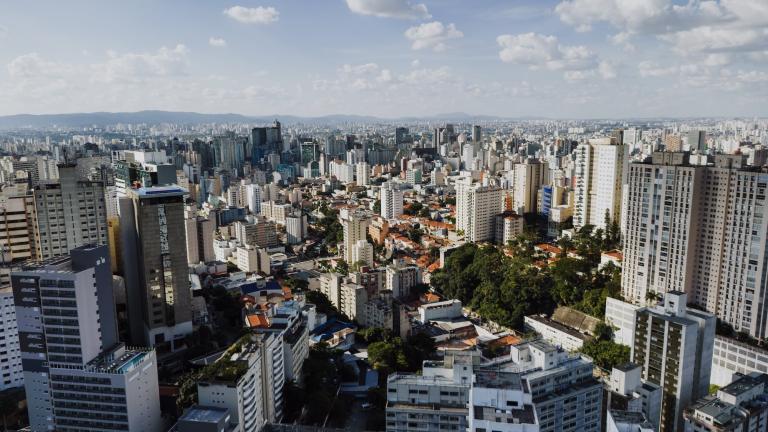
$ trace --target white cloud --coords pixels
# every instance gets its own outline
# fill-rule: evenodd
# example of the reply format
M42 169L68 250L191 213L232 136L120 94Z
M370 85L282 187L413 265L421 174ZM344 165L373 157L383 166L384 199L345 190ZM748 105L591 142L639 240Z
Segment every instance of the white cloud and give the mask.
M428 19L431 17L425 4L414 4L408 0L346 0L347 5L351 11L357 14L388 18L409 19Z
M8 32L8 28L2 25L0 25L0 39L1 39L7 36Z
M222 38L210 37L209 40L209 45L215 47L225 47L228 45L227 44L226 40Z
M516 35L502 35L496 38L501 50L498 55L503 62L527 65L532 69L565 70L583 70L595 68L598 64L596 55L584 46L575 46L559 45L557 37L531 33Z
M676 51L684 55L697 55L703 53L730 52L739 53L765 50L768 46L768 2L760 0L691 0L680 6L671 0L562 0L554 9L562 21L574 27L579 31L589 31L595 23L607 23L620 31L611 39L614 43L631 48L628 42L633 35L642 34L656 37L671 44Z
M44 59L37 53L29 53L14 58L6 67L11 78L19 78L24 79L44 77L58 77L67 73L70 68L68 66L49 61Z
M452 39L461 38L465 35L456 28L453 23L444 26L439 20L408 28L405 32L405 36L412 42L412 50L431 49L435 51L444 51L447 47L445 42Z
M638 64L638 71L642 77L661 77L670 75L678 73L679 69L677 66L668 66L664 67L657 64L651 61L643 61Z
M420 66L420 61L421 60L415 59L411 62L411 67L416 68Z
M273 7L262 7L262 6L251 8L240 6L233 6L223 11L224 14L233 19L239 22L249 24L269 24L279 20L279 12Z
M604 79L608 80L609 79L613 79L617 77L617 73L614 64L608 61L602 61L598 66L598 72L600 76Z
M105 63L94 65L94 79L98 81L112 82L117 81L138 81L153 77L182 76L187 74L189 63L188 58L189 50L185 45L179 44L172 48L162 47L154 53L133 53L119 54L113 51L108 51L108 59Z

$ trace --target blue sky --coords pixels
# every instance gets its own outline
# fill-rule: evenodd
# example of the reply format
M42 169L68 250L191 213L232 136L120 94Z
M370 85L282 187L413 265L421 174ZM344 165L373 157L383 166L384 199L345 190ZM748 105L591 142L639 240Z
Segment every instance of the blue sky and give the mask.
M524 0L365 0L219 1L130 1L8 1L0 3L0 114L117 111L155 109L242 113L255 115L288 114L313 116L337 113L393 117L461 111L477 114L571 118L657 116L768 116L768 1L759 0L568 0L548 1Z

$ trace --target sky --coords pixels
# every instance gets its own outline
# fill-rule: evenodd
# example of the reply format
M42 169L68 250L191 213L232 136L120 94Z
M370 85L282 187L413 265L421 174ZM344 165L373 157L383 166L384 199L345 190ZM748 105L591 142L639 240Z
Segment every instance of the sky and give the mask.
M166 110L255 115L286 114L304 116L339 114L373 115L382 117L423 116L454 112L512 117L595 118L738 116L768 116L768 0L325 0L253 0L9 1L0 2L0 115L110 111Z

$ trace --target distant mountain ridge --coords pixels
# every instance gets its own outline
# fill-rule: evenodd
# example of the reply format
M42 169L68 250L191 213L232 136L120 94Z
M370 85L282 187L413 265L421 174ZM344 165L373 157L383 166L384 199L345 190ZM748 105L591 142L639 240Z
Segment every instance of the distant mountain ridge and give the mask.
M58 114L23 114L0 116L0 129L42 128L55 126L67 128L114 125L119 123L134 124L144 123L149 124L169 123L180 124L225 123L271 123L275 118L286 124L297 123L347 123L356 122L433 121L441 120L462 122L477 121L491 121L512 120L510 118L482 115L473 115L461 112L440 114L421 117L416 116L395 118L385 118L373 116L336 114L316 117L306 117L287 115L249 116L232 113L210 114L191 112L152 110L133 112L102 112Z

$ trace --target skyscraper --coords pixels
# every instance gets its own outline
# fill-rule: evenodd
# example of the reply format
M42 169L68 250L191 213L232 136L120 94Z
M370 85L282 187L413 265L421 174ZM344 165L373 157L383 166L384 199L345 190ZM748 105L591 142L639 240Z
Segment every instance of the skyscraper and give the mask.
M589 224L599 228L606 229L605 223L606 215L613 222L620 223L622 195L622 183L626 154L626 147L610 137L603 139L593 139L579 145L576 150L575 177L575 197L573 223L577 229Z
M75 165L59 166L59 182L45 182L38 185L34 192L36 229L35 240L38 260L66 254L72 249L88 244L107 244L107 224L104 188L102 182L79 180Z
M84 246L72 250L69 255L59 257L25 268L11 275L17 316L29 416L33 431L118 430L159 430L161 425L155 352L148 350L129 350L119 342L107 246Z
M643 380L662 387L660 419L650 419L654 424L658 424L660 432L683 431L683 410L692 402L708 394L712 361L716 319L712 314L688 308L686 293L671 291L665 294L663 306L639 309L635 313L635 334L632 349L632 362L641 367Z
M630 165L628 173L623 268L622 277L623 297L638 303L645 301L648 292L661 293L672 290L680 290L689 294L689 300L717 316L739 331L744 331L757 338L765 338L768 331L768 310L762 306L768 282L766 247L768 243L768 220L764 216L767 206L768 174L747 165L745 155L717 155L709 165L690 165L686 153L655 153L651 161Z
M473 142L476 143L481 143L482 139L481 126L477 125L473 125L472 128L472 132L471 137Z
M121 225L121 241L123 248L123 265L126 288L131 338L135 344L175 349L177 341L192 332L191 311L191 293L189 288L187 251L185 241L184 206L183 202L186 191L176 186L130 189L128 197L120 200L122 220Z

